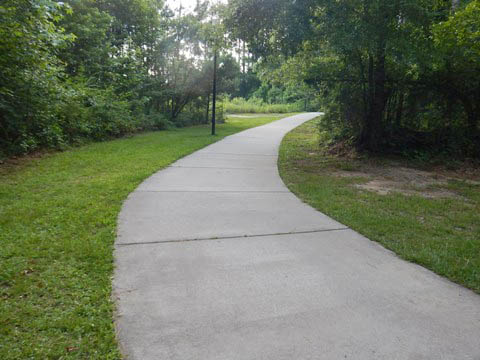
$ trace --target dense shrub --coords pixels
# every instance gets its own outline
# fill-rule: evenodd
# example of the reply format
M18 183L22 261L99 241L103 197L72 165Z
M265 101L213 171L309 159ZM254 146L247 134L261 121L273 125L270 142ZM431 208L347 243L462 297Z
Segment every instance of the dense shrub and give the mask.
M216 110L215 117L216 123L224 123L225 121L224 101L223 99L222 99L219 100L221 101L216 104Z
M205 118L204 114L200 111L195 111L192 109L193 110L189 110L181 112L174 120L172 120L173 124L178 127L184 127L188 126L204 124L205 122Z
M235 99L224 101L224 108L226 113L286 113L303 111L303 101L298 101L292 104L270 104L264 103L261 99L255 98L251 98L248 100L241 98L233 98Z
M191 46L197 39L193 34L185 35L180 24L191 26L192 17L187 16L173 19L162 1L134 0L126 2L111 0L100 1L74 0L59 2L52 0L5 0L0 3L0 157L26 153L42 148L61 149L71 144L108 139L143 130L162 130L172 126L182 127L207 122L205 111L212 89L212 67L207 53L203 64L191 57L181 55L176 38L183 36L187 39L181 46ZM218 89L227 90L240 71L238 65L231 56L220 54L218 72ZM216 120L221 121L224 112L219 108Z
M172 127L173 125L172 123L166 115L161 113L154 113L154 114L142 116L141 119L141 129L144 130L166 130Z

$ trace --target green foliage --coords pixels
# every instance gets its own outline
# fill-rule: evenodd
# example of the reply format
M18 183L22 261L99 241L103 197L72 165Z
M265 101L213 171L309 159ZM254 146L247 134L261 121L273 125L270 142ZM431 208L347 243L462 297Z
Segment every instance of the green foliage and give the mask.
M247 113L285 113L298 112L303 111L303 102L299 102L291 104L271 104L265 103L260 99L256 98L252 98L248 100L241 98L233 98L235 99L224 101L224 108L226 113L238 114Z
M60 59L66 66L65 71L70 76L84 76L92 81L100 83L108 78L108 69L113 66L114 60L110 55L113 51L111 42L107 40L109 35L111 23L114 19L111 15L97 8L94 1L88 0L70 0L68 3L72 11L64 15L60 22L60 26L63 28L65 33L74 35L75 41L69 46L62 49L58 54Z
M58 99L64 99L69 95L64 91L59 77L62 69L61 65L53 53L65 46L72 40L71 36L64 34L56 24L61 17L62 6L55 2L46 0L36 2L25 0L17 1L5 0L0 5L0 149L7 153L32 151L40 146L55 146L61 143L61 133L51 105L56 103Z
M219 50L218 89L222 92L235 92L240 68L234 59L222 50L227 46L222 35L223 28L218 15L218 9L203 3L194 14L176 14L166 6L162 0L134 0L128 1L106 0L68 0L65 4L51 0L6 0L0 6L0 157L30 152L40 148L64 148L71 144L122 136L138 131L192 125L205 122L204 109L209 105L212 88L212 43ZM218 22L214 25L205 21L213 16Z
M142 123L142 128L146 130L167 130L173 127L173 125L165 114L159 113L155 113L153 114L144 116Z
M247 99L251 97L258 89L262 84L261 80L257 76L255 72L250 69L236 78L236 90L230 94L234 97L241 97Z
M316 91L316 96L322 100L330 130L336 138L353 139L359 148L374 151L401 152L408 148L451 149L454 153L470 156L480 156L480 73L478 53L480 14L478 0L463 1L453 14L451 1L415 0L391 2L380 0L310 0L293 2L284 0L274 2L255 0L231 0L227 23L232 31L246 41L254 55L261 57L266 77L277 84L304 83ZM267 97L269 89L260 87L259 94L266 102Z
M220 123L218 124L224 123L226 119L225 114L224 103L224 99L223 97L219 97L217 100L215 117L216 123Z
M432 82L436 85L446 98L450 98L451 107L455 106L457 101L461 104L466 115L467 127L470 137L474 136L473 140L480 142L480 1L474 0L464 8L457 11L445 21L433 25L433 41L438 54L432 76ZM476 151L480 152L480 143L477 143Z
M480 1L473 1L464 8L458 11L446 21L434 25L433 31L435 44L443 49L446 54L451 55L455 54L452 59L453 61L468 62L472 65L480 61L480 25L478 21L480 18Z

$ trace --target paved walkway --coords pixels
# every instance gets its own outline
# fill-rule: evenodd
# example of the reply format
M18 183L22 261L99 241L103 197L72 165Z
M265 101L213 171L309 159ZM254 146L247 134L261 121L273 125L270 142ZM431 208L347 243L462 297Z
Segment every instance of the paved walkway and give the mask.
M117 265L114 282L114 291L118 307L117 325L120 344L129 359L148 360L234 360L436 359L480 359L480 296L441 278L421 267L401 260L387 250L304 204L289 192L279 177L276 164L279 144L284 134L317 114L301 114L231 136L180 160L146 180L130 195L121 212L115 253Z

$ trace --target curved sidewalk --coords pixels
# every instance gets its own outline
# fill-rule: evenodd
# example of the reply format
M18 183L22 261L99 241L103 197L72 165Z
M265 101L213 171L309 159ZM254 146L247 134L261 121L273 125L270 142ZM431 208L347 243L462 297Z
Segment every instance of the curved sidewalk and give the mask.
M480 359L480 296L448 281L419 266L398 259L395 255L300 201L285 187L277 172L277 154L281 140L287 132L319 114L311 113L287 118L230 136L180 160L146 180L128 198L121 211L115 251L116 264L114 287L118 313L116 321L120 345L128 359L208 360L401 359Z

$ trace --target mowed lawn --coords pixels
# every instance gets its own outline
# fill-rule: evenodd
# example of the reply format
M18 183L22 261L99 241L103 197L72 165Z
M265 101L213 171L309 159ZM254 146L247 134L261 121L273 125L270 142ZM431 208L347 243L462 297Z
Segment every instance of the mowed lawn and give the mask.
M145 178L176 160L225 136L287 116L283 114L249 118L232 118L217 127L218 136L212 137L208 125L175 130L147 133L128 138L89 145L35 159L23 159L16 165L0 165L0 359L116 359L120 357L115 338L113 322L114 308L111 297L111 278L114 266L112 253L116 230L116 219L124 199Z
M379 158L353 158L328 155L320 138L317 125L320 120L316 119L305 124L289 133L282 142L279 161L280 174L287 185L296 195L312 206L398 254L402 258L420 264L449 279L480 293L480 182L459 176L455 179L443 177L434 169L418 170L411 164ZM395 174L398 170L405 177L418 172L421 178L433 179L430 185L419 188L409 184L406 188L386 193L371 191L360 187L370 184L371 189L377 184L395 184ZM382 175L382 167L386 171Z

